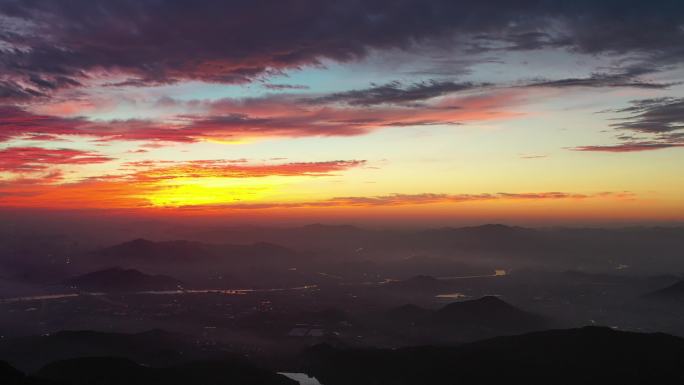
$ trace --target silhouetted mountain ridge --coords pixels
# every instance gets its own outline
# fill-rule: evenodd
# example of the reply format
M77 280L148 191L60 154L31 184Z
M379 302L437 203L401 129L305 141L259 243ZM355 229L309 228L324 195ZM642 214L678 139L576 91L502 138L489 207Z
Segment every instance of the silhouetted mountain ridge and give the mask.
M500 384L504 383L545 384L660 384L679 383L684 377L684 339L664 334L644 334L617 331L601 327L586 327L581 329L553 330L506 337L500 337L455 347L415 347L390 350L372 349L343 350L326 346L316 346L304 354L309 374L315 376L325 385L409 385L457 383L462 384Z
M258 368L242 360L230 360L191 362L168 367L159 368L143 366L125 358L107 357L87 357L66 360L50 363L37 372L36 376L71 385L151 385L155 384L176 385L202 384L209 385L226 385L230 384L251 385L296 385L296 382L278 374Z
M5 385L162 385L188 385L193 384L216 385L295 385L298 383L279 374L255 366L241 359L228 359L204 361L192 361L171 366L153 367L139 364L127 358L115 357L79 357L49 363L31 376L27 376L4 362L0 361L0 384Z
M207 356L185 336L160 330L152 330L135 334L117 333L110 333L85 330L81 331L62 331L46 335L22 337L0 340L0 360L4 360L21 369L29 371L35 370L50 362L66 359L90 356L118 356L131 358L139 362L154 365L167 365L185 361L192 358L201 359Z

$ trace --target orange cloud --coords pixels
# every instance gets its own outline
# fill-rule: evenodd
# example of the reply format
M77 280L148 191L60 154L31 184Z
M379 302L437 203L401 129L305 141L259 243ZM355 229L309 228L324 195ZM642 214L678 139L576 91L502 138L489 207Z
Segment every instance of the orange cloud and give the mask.
M603 192L591 194L584 194L560 192L520 193L505 193L459 194L437 194L433 193L413 194L394 194L378 196L368 196L336 197L325 200L305 202L291 202L285 203L271 202L204 206L188 207L192 209L226 208L233 209L258 209L281 208L322 207L362 207L405 206L435 204L447 204L472 202L524 200L533 201L556 200L578 200L599 198L632 199L636 196L632 192Z
M160 206L176 206L237 201L251 198L250 194L269 186L255 180L271 177L322 177L365 165L364 160L345 160L321 162L299 162L276 164L250 164L245 160L208 160L184 162L162 161L144 161L127 163L123 174L99 176L72 183L59 183L61 174L52 174L42 177L16 179L0 183L0 194L3 198L1 205L7 207L82 208L136 208ZM81 162L85 160L75 155L73 159L60 159L61 162ZM29 167L35 167L32 162ZM237 185L232 181L239 181Z
M329 176L336 172L362 166L367 162L363 160L343 160L320 162L300 162L277 164L247 164L245 159L237 160L202 160L183 162L158 162L154 161L128 162L126 166L144 169L131 175L137 180L154 180L180 178L254 178L272 176Z

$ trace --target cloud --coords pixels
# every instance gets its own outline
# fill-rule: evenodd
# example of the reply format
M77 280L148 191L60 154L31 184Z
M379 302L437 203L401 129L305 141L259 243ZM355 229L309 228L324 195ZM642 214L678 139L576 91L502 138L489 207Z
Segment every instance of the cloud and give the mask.
M460 82L429 80L406 85L399 81L395 81L381 85L373 85L369 88L335 93L310 100L313 103L342 103L354 106L370 106L382 104L407 104L425 101L437 97L458 92L479 89L489 84L477 84L469 82Z
M518 156L522 159L540 159L547 158L550 156L547 154L521 154Z
M644 133L667 133L679 130L684 130L684 98L665 97L633 101L632 106L622 109L616 110L616 112L629 114L628 117L619 119L619 122L611 125L613 127L620 130L634 131Z
M120 0L73 0L68 2L7 0L0 3L0 14L5 22L0 30L4 49L0 70L19 86L20 82L41 93L58 88L73 87L81 81L103 73L127 76L126 84L133 86L168 83L184 80L230 83L249 82L261 76L320 63L325 59L343 62L359 59L376 50L407 49L430 42L469 47L470 51L505 50L533 50L561 47L589 54L637 52L658 63L682 62L684 4L676 1L650 2L627 0L557 2L536 0L508 1L504 0L484 1L419 0L343 1L323 0L313 3L285 0L223 2L200 0L189 3L183 0Z
M525 193L445 194L426 193L422 194L395 194L375 196L354 196L338 197L317 201L283 202L236 202L232 198L227 201L208 205L191 203L200 198L212 198L219 190L209 190L208 197L198 197L196 190L190 190L190 204L178 189L189 185L204 186L202 180L261 178L272 176L291 177L299 176L312 177L325 177L367 165L365 160L340 160L320 162L252 163L245 159L227 160L200 160L183 162L146 160L125 163L117 174L86 178L80 181L63 183L61 172L54 171L42 176L16 178L9 181L0 182L0 195L12 199L6 201L5 206L28 207L72 207L75 202L84 207L115 208L135 208L158 206L150 201L155 196L171 196L170 205L174 207L186 206L197 209L216 208L253 209L306 207L363 207L437 204L500 200L546 200L632 197L630 192L586 194L559 192ZM0 151L0 170L18 173L46 171L51 165L100 163L110 159L88 152L62 149L54 150L35 148L11 148ZM249 185L242 184L240 189L249 190Z
M78 119L72 119L43 115L33 114L17 107L7 106L0 106L0 142L25 135L35 134L46 135L64 135L73 134L75 129L83 122Z
M33 98L46 95L41 92L34 89L24 87L16 82L9 80L0 81L0 102L19 102L27 100Z
M208 202L232 202L241 200L268 186L268 180L261 180L267 177L300 177L317 178L337 175L342 172L366 165L365 160L341 160L320 162L260 163L254 164L242 159L229 160L201 160L185 162L148 160L126 163L119 173L86 178L78 181L65 183L59 171L40 176L22 177L0 181L0 196L4 197L0 206L10 207L87 208L150 208L162 205L179 206ZM13 171L27 169L32 172L45 170L43 163L35 164L28 160L21 162L11 156L14 163L6 166ZM51 154L49 161L60 164L71 162L85 162L84 155L66 156ZM236 182L227 185L220 182Z
M33 196L39 194L40 190L43 186L53 185L63 181L63 172L59 170L52 170L42 175L36 174L32 174L28 177L23 172L16 177L8 179L0 179L0 195Z
M451 125L476 121L485 121L512 117L520 114L509 109L513 106L521 103L526 95L516 90L505 90L494 92L461 97L455 96L446 96L421 106L409 105L386 105L370 108L363 106L346 106L312 103L306 98L295 98L289 95L262 98L240 99L226 99L213 103L209 107L208 117L188 117L191 121L187 128L198 131L209 137L239 137L253 138L275 136L295 137L314 136L354 136L389 127L429 125Z
M241 203L234 203L211 205L201 205L189 206L180 208L195 210L212 209L245 209L249 210L287 208L323 208L346 207L387 207L421 205L438 204L455 204L471 202L517 200L538 201L542 200L591 199L634 199L635 195L627 191L621 192L603 192L592 194L584 194L561 192L522 193L505 193L459 194L441 194L433 193L411 194L395 194L375 196L360 196L338 197L318 201L292 202L283 203L275 202Z
M446 96L425 106L385 106L373 108L312 104L295 95L272 95L258 98L226 99L213 102L200 103L201 113L174 116L166 121L134 120L92 121L81 117L66 118L33 113L17 107L0 107L0 141L21 138L45 138L49 136L88 136L103 142L114 141L137 141L186 143L211 140L218 141L235 141L273 137L350 136L361 135L379 129L394 127L444 124L451 125L462 122L483 121L506 118L519 115L507 109L520 102L524 96L522 92L508 91L499 91L490 93L459 97Z
M605 145L583 146L569 148L574 151L595 152L610 152L615 153L636 152L649 151L669 148L684 147L684 143L670 143L648 142L642 142L630 143L629 142L613 145Z
M490 194L397 194L369 197L339 197L331 199L325 202L330 204L352 206L390 206L441 203L456 203L474 201L503 200L530 200L583 199L612 196L614 193L582 194L559 192L525 193L508 193L502 192Z
M617 123L612 123L611 127L622 132L626 131L632 133L628 135L622 135L618 137L623 142L613 145L583 146L571 148L576 151L591 151L620 153L625 152L638 152L671 148L684 147L684 107L684 98L664 97L631 101L631 107L608 111L629 115L628 116L615 119Z
M569 78L553 80L540 80L526 85L529 87L544 87L555 88L578 87L590 87L599 88L624 87L648 89L666 89L678 83L657 83L638 79L638 74L627 72L616 74L596 73L584 78Z
M310 87L305 85L291 84L276 84L266 83L262 85L262 86L267 89L274 90L306 90L310 88Z
M93 152L69 149L49 149L37 147L10 147L0 151L0 171L15 173L40 172L44 171L54 166L63 165L78 165L104 163L113 159Z
M246 160L241 159L237 160L198 160L185 162L159 161L151 161L129 162L124 165L137 171L122 178L129 180L142 181L148 181L181 178L258 178L272 176L304 176L313 177L330 176L336 173L365 165L366 160L342 160L319 162L296 162L276 164L248 164Z
M178 201L169 200L170 204L154 205L148 197L174 190L175 186L161 185L144 180L132 181L114 176L110 178L93 178L76 183L64 184L0 184L0 195L7 198L0 203L0 207L39 207L61 209L86 208L109 209L175 209L205 211L210 212L214 210L252 210L301 208L390 207L438 204L458 204L472 202L503 201L536 201L602 199L634 199L635 195L629 191L586 194L561 192L513 193L451 194L430 193L416 194L394 194L374 196L358 196L336 197L315 201L295 201L285 202L263 201L242 202L230 196L226 201L208 204L200 203L183 203L182 199Z

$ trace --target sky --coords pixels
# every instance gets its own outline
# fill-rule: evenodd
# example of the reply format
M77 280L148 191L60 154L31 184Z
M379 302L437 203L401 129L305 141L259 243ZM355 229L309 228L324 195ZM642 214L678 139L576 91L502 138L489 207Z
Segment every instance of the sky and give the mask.
M276 0L272 1L88 0L0 0L0 209L15 213L90 211L156 217L202 217L269 220L287 218L380 221L594 223L668 223L684 221L684 1L421 0L379 1Z

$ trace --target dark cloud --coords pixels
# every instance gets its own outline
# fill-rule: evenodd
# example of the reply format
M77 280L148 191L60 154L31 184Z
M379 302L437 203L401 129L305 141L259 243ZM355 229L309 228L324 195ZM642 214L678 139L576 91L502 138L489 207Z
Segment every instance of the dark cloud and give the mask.
M19 102L27 100L33 98L41 96L46 96L38 90L24 87L15 82L11 81L0 81L0 101L13 103L14 102Z
M577 151L618 152L636 152L679 147L684 147L684 124L684 98L664 97L632 101L630 107L610 111L629 115L628 116L616 119L616 123L611 124L612 127L623 132L626 131L630 134L620 134L617 138L623 142L615 145L581 146L571 149Z
M582 146L571 148L571 150L589 152L609 152L614 153L637 152L656 150L668 148L684 147L684 143L647 142L628 142L626 143L611 145Z
M644 133L668 133L679 130L684 130L684 98L665 97L633 101L631 106L626 108L617 110L616 112L629 114L628 117L620 119L618 123L611 124L613 127L622 130L634 131Z
M468 45L468 53L477 53L491 51L511 50L512 51L537 50L547 48L556 48L566 46L568 42L564 40L545 32L536 31L518 32L514 30L500 34L480 35L475 37Z
M576 87L627 87L649 89L666 89L678 83L657 83L638 79L638 77L630 73L609 74L603 73L597 73L585 78L569 78L554 80L540 80L527 85L531 87L548 87L553 88Z
M262 87L272 90L306 90L310 88L310 87L305 85L289 84L275 84L265 83Z
M561 47L584 53L638 53L644 55L650 64L679 63L684 56L684 2L672 0L642 2L636 0L576 1L522 0L518 1L386 0L322 0L318 1L282 0L259 1L109 0L2 0L0 4L0 15L14 21L0 26L0 39L4 48L0 57L0 71L12 80L30 83L42 90L71 86L102 71L128 76L127 85L161 84L187 79L229 83L248 82L261 75L319 63L323 59L350 61L365 56L370 50L407 49L426 42L459 41L478 50L526 50Z
M457 92L481 88L488 84L476 84L469 82L458 82L430 80L406 85L399 81L395 81L381 85L372 84L370 88L335 93L310 100L313 103L342 103L354 106L370 106L382 104L408 104L421 102L433 98Z

